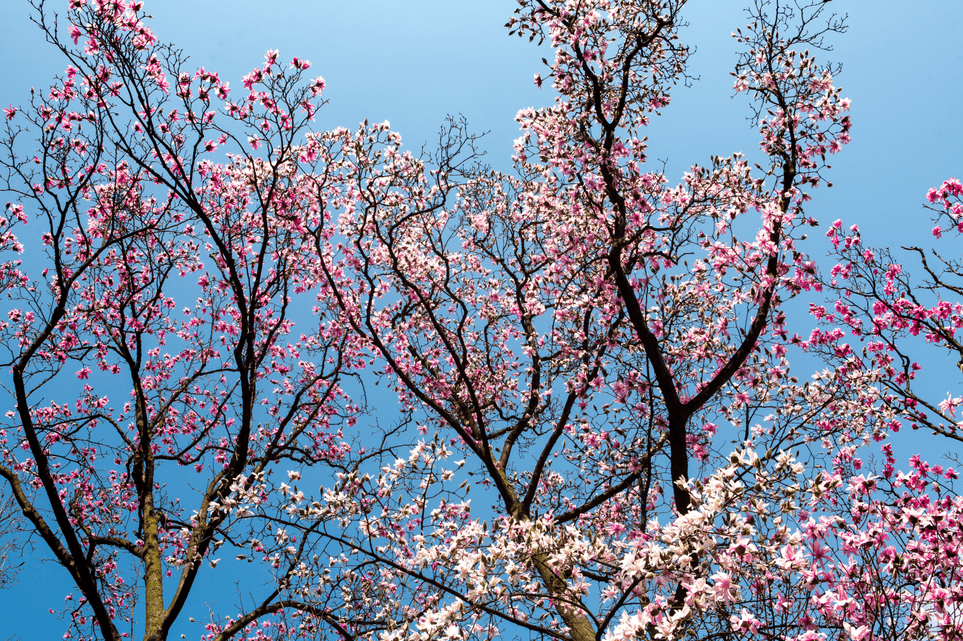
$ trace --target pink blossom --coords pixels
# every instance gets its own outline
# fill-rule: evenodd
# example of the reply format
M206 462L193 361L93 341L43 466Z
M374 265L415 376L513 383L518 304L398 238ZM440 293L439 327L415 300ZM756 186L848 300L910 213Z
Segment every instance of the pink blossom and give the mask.
M750 613L746 608L742 608L741 614L739 616L733 615L730 616L730 623L737 629L741 631L756 634L761 626L761 622Z

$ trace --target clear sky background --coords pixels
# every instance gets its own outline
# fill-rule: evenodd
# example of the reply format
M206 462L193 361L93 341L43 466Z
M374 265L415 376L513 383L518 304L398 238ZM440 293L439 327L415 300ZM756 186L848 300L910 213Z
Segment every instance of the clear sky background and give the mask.
M182 47L196 65L215 70L239 92L243 75L262 63L265 50L277 47L284 61L295 55L312 61L312 71L326 77L328 105L318 115L317 128L355 127L360 120L389 121L413 149L432 142L447 114L463 114L476 132L491 131L483 145L494 168L510 169L511 142L519 135L514 116L520 108L549 104L551 92L534 88L533 75L543 70L542 53L525 39L509 38L503 26L516 6L513 0L394 1L390 0L146 0L156 36ZM817 189L807 211L825 227L837 218L861 225L866 243L877 246L928 245L931 225L922 207L926 191L951 176L963 177L963 93L960 72L963 61L963 0L836 0L836 11L849 14L850 32L836 39L831 59L845 65L837 83L852 100L853 142L835 157L829 177L835 187ZM739 0L693 0L684 13L692 26L682 31L683 41L699 49L691 61L691 73L702 78L690 88L678 88L662 119L654 120L649 133L651 159L665 160L669 182L677 182L687 166L707 163L710 156L754 151L758 138L745 119L750 114L744 95L731 99L731 72L737 45L729 34L747 21ZM66 64L28 19L31 10L26 0L0 0L3 64L0 68L0 106L25 104L31 86L43 89ZM64 571L53 563L39 564L29 556L18 586L0 594L0 641L17 634L25 640L59 638L65 626L45 612L71 590ZM215 595L220 586L206 584L187 608L204 615L203 601ZM815 233L807 249L817 260L825 256L828 245ZM67 0L47 0L47 4L61 10Z

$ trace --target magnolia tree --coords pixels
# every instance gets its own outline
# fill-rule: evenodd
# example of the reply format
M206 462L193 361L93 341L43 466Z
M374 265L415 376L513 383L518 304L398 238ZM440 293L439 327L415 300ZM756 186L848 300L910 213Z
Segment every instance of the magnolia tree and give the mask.
M946 369L963 368L963 349L956 332L963 326L962 267L952 253L904 246L904 261L923 270L923 279L913 278L890 249L864 247L858 227L845 228L838 219L827 232L836 262L827 275L825 285L833 297L830 306L811 304L811 312L825 327L813 331L806 346L834 362L837 371L860 372L877 399L867 410L894 433L905 426L957 442L963 440L958 412L963 400L947 388L933 388L932 378L946 377ZM876 475L860 475L850 498L851 519L826 524L835 537L845 531L850 550L826 550L835 571L847 568L852 579L843 581L854 600L850 607L869 617L862 637L886 636L879 619L902 620L895 636L957 638L963 634L959 562L963 503L952 485L959 475L954 469L928 463L914 455L908 472L898 471L891 444L881 445L883 463ZM963 232L963 186L953 177L927 192L927 208L935 213L932 235L945 244L944 234L954 238ZM916 379L922 369L936 370L925 385ZM924 369L919 361L929 361L932 365ZM863 463L856 457L853 462L858 469Z
M449 121L432 156L414 157L387 123L324 132L311 129L325 84L302 58L281 63L275 50L235 88L153 36L140 1L71 0L61 18L39 1L35 19L70 65L49 90L6 112L5 187L12 197L0 230L10 408L0 433L0 473L41 547L77 586L60 606L71 639L165 638L195 617L208 619L202 638L486 639L522 635L564 639L814 639L952 638L956 632L956 495L928 498L954 475L916 461L910 474L858 475L860 448L887 435L918 399L893 368L852 359L838 328L819 329L806 341L789 331L784 302L824 286L803 247L808 192L825 184L826 158L849 140L848 106L821 55L844 25L824 3L757 2L739 42L734 89L747 95L760 138L757 164L738 154L695 166L675 185L648 162L644 127L669 103L672 86L688 81L680 0L522 0L508 28L555 50L537 84L551 85L548 108L521 110L512 172L500 173L480 164L476 138L462 121ZM192 591L199 581L231 580L238 565L246 574L233 609L213 611ZM832 366L805 384L790 374L788 356L799 347L828 355ZM391 427L380 427L370 411L372 383L384 384L399 405ZM894 319L877 333L896 336L904 329ZM900 310L895 289L879 300ZM861 253L845 260L873 266Z
M143 21L141 3L71 2L63 25L40 3L36 19L71 65L49 92L34 95L29 108L8 108L4 163L7 190L15 197L4 216L2 284L10 303L1 329L10 378L0 474L49 556L61 564L77 587L61 607L68 625L67 638L117 639L134 634L162 640L184 611L200 571L215 564L219 546L248 545L280 579L298 562L279 540L238 539L246 514L230 510L235 493L256 483L279 465L288 471L326 461L337 466L350 446L340 429L358 410L341 391L342 376L356 366L359 339L346 333L325 305L295 333L292 305L319 282L301 256L311 248L302 220L286 214L294 135L308 122L323 85L321 80L301 81L306 63L278 74L274 55L245 81L252 91L223 112L211 102L228 98L228 87L214 72L184 70L182 53L158 42ZM287 609L292 595L276 586L251 592L255 601L231 630ZM263 157L240 153L221 165L207 158L219 144L247 150L246 134L267 148ZM300 602L294 607L330 619L323 604ZM286 630L289 620L279 616L275 627ZM21 154L32 143L37 152Z

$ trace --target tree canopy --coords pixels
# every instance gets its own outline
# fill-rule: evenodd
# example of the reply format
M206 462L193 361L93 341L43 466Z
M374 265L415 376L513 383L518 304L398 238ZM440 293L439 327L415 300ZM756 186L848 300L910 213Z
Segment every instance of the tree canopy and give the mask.
M315 114L325 106L325 82L305 59L282 60L275 49L235 86L156 37L140 0L70 0L60 16L40 0L35 18L69 65L50 88L7 110L0 161L9 202L0 223L3 357L9 410L0 426L0 478L42 556L60 565L77 589L50 607L63 613L66 638L163 640L197 619L196 635L209 640L310 638L415 641L525 637L582 641L645 639L775 639L796 640L957 639L963 634L959 553L961 517L955 470L914 457L902 472L889 438L904 426L961 441L955 414L963 399L914 386L920 351L934 346L963 364L960 264L950 251L868 249L855 226L816 220L810 212L831 177L828 161L850 141L849 101L837 86L831 44L847 27L829 2L755 1L738 43L732 89L747 98L759 152L715 157L672 182L647 147L646 128L690 77L681 0L520 0L508 32L553 48L535 82L552 92L550 106L522 109L510 172L484 165L480 138L463 118L451 117L431 152L413 154L387 122L315 130ZM927 199L941 244L963 232L963 187L938 176ZM195 593L200 577L220 573L238 582L235 606L213 612ZM835 266L814 259L829 250Z

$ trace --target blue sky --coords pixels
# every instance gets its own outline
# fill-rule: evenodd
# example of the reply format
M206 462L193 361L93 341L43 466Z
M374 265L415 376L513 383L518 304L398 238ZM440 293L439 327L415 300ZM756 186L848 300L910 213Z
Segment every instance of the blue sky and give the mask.
M327 81L329 104L318 114L318 128L353 127L361 120L388 121L413 148L432 141L447 114L463 114L475 131L491 131L483 145L493 166L508 170L512 140L519 134L513 117L520 108L549 103L552 94L534 87L533 74L542 70L541 52L525 40L509 38L503 26L515 6L514 0L457 1L326 0L146 0L156 35L182 47L196 65L215 70L239 88L241 76L262 62L266 49L280 48L282 58L306 57ZM837 11L849 13L850 32L836 40L831 59L845 64L837 82L852 101L853 141L834 159L833 188L816 190L809 211L825 227L837 218L861 225L866 243L879 246L925 244L930 241L928 218L922 207L926 191L951 176L963 177L963 98L959 73L963 62L963 1L907 3L900 0L838 0ZM747 20L737 0L692 1L686 15L692 26L682 32L684 41L698 48L690 70L702 79L691 88L678 88L663 118L655 120L649 133L651 159L665 160L669 182L677 181L688 165L707 162L710 156L754 151L758 139L744 118L750 113L743 96L730 99L736 44L729 34ZM0 106L25 103L31 86L44 87L66 64L27 18L31 10L26 0L3 0L0 7L5 63L0 69ZM45 613L70 590L58 565L30 561L18 587L0 594L0 639L19 634L25 639L60 637L63 625ZM818 260L827 252L820 233L807 248ZM66 6L66 0L46 0L51 7Z

